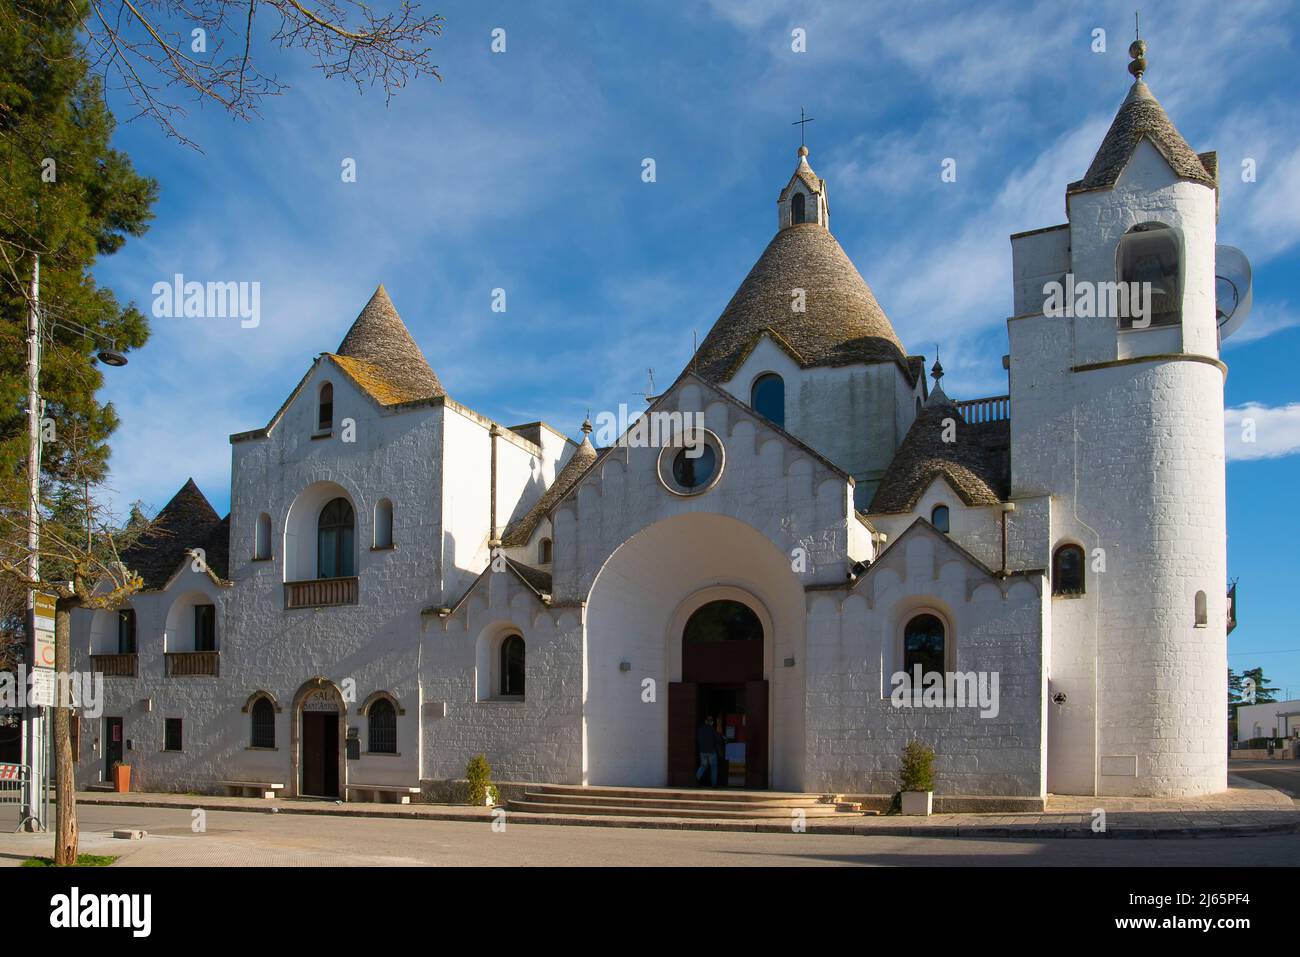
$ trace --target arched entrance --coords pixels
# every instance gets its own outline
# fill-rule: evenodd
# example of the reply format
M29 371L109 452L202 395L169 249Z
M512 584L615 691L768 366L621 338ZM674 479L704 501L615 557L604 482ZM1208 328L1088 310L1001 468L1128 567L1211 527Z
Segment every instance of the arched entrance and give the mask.
M341 799L345 782L345 756L343 745L346 732L346 710L338 687L324 678L316 678L303 685L295 697L293 736L294 778L296 793L301 796Z
M682 681L669 684L669 784L680 788L700 784L704 786L766 788L768 783L768 683L764 678L764 628L756 612L745 602L723 597L699 605L687 619L681 633ZM707 720L722 738L717 754L717 784L709 771L699 780L701 730Z

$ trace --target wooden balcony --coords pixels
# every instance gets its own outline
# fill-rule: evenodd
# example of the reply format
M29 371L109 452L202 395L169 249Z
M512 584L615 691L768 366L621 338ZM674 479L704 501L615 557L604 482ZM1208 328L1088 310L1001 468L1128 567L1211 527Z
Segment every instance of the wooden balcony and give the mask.
M358 577L349 577L289 582L285 582L285 609L311 608L335 606L354 605L358 603Z
M132 653L128 654L92 654L92 672L101 673L106 677L137 677L137 654Z
M217 677L219 673L219 651L196 651L194 652L165 652L166 672L167 677L192 676L208 676Z

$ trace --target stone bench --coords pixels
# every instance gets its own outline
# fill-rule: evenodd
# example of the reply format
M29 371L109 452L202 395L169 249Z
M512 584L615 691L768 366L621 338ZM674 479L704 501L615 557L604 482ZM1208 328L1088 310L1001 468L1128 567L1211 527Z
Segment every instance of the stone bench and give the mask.
M357 783L347 785L347 791L356 792L359 800L372 800L380 803L387 802L392 803L407 804L411 803L411 796L421 794L421 787L394 785L382 785Z
M238 781L218 781L232 796L241 797L252 791L251 796L266 799L277 798L277 792L284 790L284 784L278 783Z

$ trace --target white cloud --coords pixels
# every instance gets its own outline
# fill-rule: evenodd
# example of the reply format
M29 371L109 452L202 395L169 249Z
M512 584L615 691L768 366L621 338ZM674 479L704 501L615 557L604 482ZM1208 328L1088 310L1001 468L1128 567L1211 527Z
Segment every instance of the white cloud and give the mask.
M1300 452L1300 402L1275 407L1252 402L1225 410L1225 441L1228 461L1245 461L1278 458Z

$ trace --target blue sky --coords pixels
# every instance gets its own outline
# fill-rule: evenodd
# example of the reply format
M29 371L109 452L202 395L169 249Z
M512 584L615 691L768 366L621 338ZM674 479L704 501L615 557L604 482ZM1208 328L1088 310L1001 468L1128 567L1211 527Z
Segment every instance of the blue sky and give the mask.
M688 3L432 3L447 20L433 57L445 79L415 83L386 105L382 93L323 78L300 54L264 49L262 62L293 87L248 124L202 108L181 122L203 153L174 144L145 119L121 125L115 143L162 186L152 230L97 267L98 278L148 311L152 285L182 272L188 279L261 282L261 325L244 330L232 319L155 319L152 341L122 370L107 370L105 392L123 416L111 464L118 507L138 498L157 509L191 474L220 511L229 507L229 434L264 425L319 352L332 350L380 281L455 399L506 424L542 418L573 435L586 412L639 404L650 366L660 387L674 378L775 231L775 197L794 169L800 106L808 108L810 163L828 183L833 231L875 292L909 351L931 357L941 344L948 393L961 398L1005 392L1006 319L1011 305L1009 233L1064 222L1064 185L1083 174L1127 88L1133 4L1097 2L951 4L736 2ZM1229 432L1229 569L1240 584L1240 626L1229 641L1232 667L1263 665L1276 682L1300 697L1300 648L1290 554L1300 522L1286 497L1300 487L1300 290L1300 106L1294 96L1298 19L1288 3L1147 2L1141 5L1151 87L1194 149L1219 151L1223 194L1219 241L1240 246L1255 264L1254 314L1226 347L1228 419L1255 418L1258 442L1246 447ZM940 162L957 159L957 182L940 182ZM506 30L506 53L490 52L491 30ZM507 312L492 312L492 289L506 289ZM343 159L356 159L357 182L342 182ZM1257 181L1240 181L1244 158L1256 160ZM806 30L806 53L791 51L793 29ZM641 181L644 158L655 159L657 182ZM1106 53L1092 52L1094 28L1106 30Z

